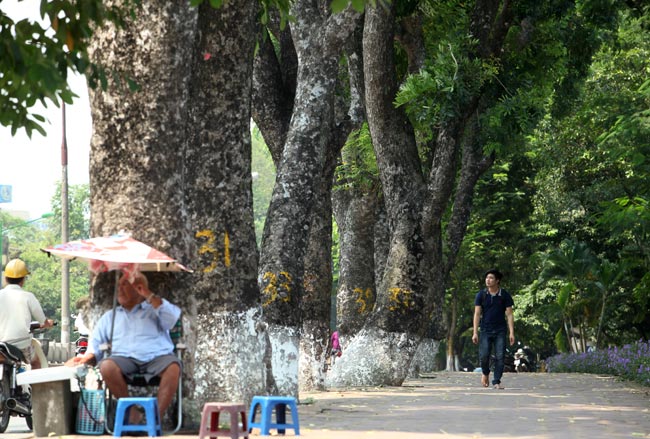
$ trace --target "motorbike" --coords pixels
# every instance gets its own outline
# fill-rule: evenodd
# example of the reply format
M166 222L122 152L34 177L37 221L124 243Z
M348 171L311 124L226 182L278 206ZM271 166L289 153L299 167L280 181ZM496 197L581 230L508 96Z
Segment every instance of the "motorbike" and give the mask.
M517 372L534 372L536 368L534 357L533 353L527 345L522 348L518 348L514 356L514 365Z
M11 416L15 416L24 417L29 429L33 429L32 409L31 398L31 390L29 386L21 386L16 384L16 376L25 370L26 361L21 350L13 345L5 342L0 342L0 433L4 433L8 427L9 421ZM41 367L47 367L47 360L41 349L39 344L35 354L41 356ZM37 322L32 322L30 326L30 331L32 334L40 332L41 325Z
M86 352L88 347L89 339L89 331L82 322L77 315L72 315L75 319L75 329L78 334L78 337L75 341L75 356L83 356Z
M86 353L88 346L88 335L86 334L79 334L79 337L76 339L75 344L75 356L82 356Z

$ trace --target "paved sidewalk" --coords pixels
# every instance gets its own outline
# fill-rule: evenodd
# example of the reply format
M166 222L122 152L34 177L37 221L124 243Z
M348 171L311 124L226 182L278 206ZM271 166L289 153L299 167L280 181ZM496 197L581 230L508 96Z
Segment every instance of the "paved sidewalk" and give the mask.
M571 438L650 438L650 389L619 381L607 376L572 374L506 374L503 380L506 390L498 390L480 387L480 374L439 372L428 377L408 381L401 387L368 388L339 391L302 393L298 410L302 437L308 439L349 439L370 438L374 439L503 438L546 439ZM34 436L23 427L14 432L2 434L0 438L26 439ZM180 439L198 438L198 434L186 435L173 436ZM66 436L66 438L88 438L92 436ZM258 429L250 437L260 437ZM286 437L293 436L293 430L288 430ZM98 438L107 438L111 436L94 436Z

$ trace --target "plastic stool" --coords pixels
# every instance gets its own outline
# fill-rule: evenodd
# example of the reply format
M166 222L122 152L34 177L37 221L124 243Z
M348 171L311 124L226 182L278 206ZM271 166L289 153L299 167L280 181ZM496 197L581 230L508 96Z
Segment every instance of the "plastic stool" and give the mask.
M270 435L270 429L277 429L279 434L283 434L287 428L293 429L296 435L300 435L298 414L296 400L294 397L271 396L254 396L251 403L249 414L249 423L248 421L249 433L254 428L260 428L260 435ZM291 410L292 424L286 423L286 409L287 405ZM255 412L258 405L260 406L260 422L255 422ZM272 423L272 414L274 406L276 411L276 423Z
M117 437L121 437L124 432L142 431L147 432L149 437L156 436L161 436L161 424L159 415L157 398L153 397L127 397L118 399L116 410L114 430L113 436ZM128 420L127 414L130 408L137 405L143 406L145 412L146 424L140 425L125 424Z
M241 437L248 438L248 433L245 404L241 403L205 403L203 407L201 421L199 439L206 437L213 438L219 436L225 436L234 439ZM221 412L228 412L230 415L230 429L219 429L219 417ZM242 430L239 429L238 418L241 414Z

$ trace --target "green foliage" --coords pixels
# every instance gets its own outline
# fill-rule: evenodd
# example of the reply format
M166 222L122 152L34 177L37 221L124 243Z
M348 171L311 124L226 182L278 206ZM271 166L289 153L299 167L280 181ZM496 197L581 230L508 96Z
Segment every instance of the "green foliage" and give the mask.
M74 97L67 84L67 76L69 71L88 75L89 83L93 86L99 83L106 87L105 71L100 67L91 63L87 55L88 44L95 28L109 21L121 26L128 14L132 14L138 3L134 0L127 0L119 6L106 6L103 1L93 0L79 2L67 0L40 0L40 11L42 22L35 22L25 19L16 22L0 10L0 100L0 124L11 127L12 136L23 127L30 138L34 130L46 135L41 125L45 120L43 116L34 112L33 106L38 102L47 107L49 103L59 106L61 101L71 104Z
M41 249L61 242L60 223L61 225L60 186L57 190L57 196L53 197L53 217L23 225L25 221L0 211L4 229L12 228L4 234L9 242L9 259L18 257L25 260L31 273L26 279L24 288L34 293L43 307L46 316L60 321L61 317L62 271L61 259L47 256ZM89 238L89 219L88 214L89 198L88 185L72 185L69 189L70 200L69 205L69 218L70 240ZM88 295L90 278L88 269L83 263L69 263L70 303L74 304L79 298ZM60 327L49 330L48 337L60 339Z
M354 189L362 191L369 191L378 187L379 183L379 177L377 165L369 130L367 123L364 123L360 129L355 131L350 134L343 148L341 155L343 160L336 169L335 174L335 190L345 190Z
M73 185L68 188L68 229L69 240L74 240L88 238L90 231L90 196L88 183L87 184ZM56 189L55 194L51 200L55 221L60 223L62 218L61 195L61 186L59 182Z
M258 128L255 125L252 130L252 162L253 184L253 203L256 238L258 247L261 243L264 225L275 182L276 171L270 153Z
M539 248L556 249L562 240L582 242L599 261L592 280L585 273L574 280L582 295L574 294L572 313L578 313L589 324L592 337L601 323L604 344L621 344L649 335L650 321L646 312L650 297L647 280L650 264L648 199L650 199L649 130L647 110L650 106L647 73L650 66L650 38L648 16L624 12L615 16L619 25L615 40L603 46L594 56L585 84L577 90L577 97L566 117L545 119L534 136L529 137L531 147L529 155L539 169L534 184L539 187L534 218L540 233ZM600 310L596 298L601 295L617 305ZM565 95L555 99L567 108Z

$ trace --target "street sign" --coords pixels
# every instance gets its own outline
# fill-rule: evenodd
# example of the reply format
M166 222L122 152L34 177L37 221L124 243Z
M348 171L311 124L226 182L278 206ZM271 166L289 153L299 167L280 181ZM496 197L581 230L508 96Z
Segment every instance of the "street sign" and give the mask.
M12 202L12 186L10 185L0 185L0 203L8 203Z

